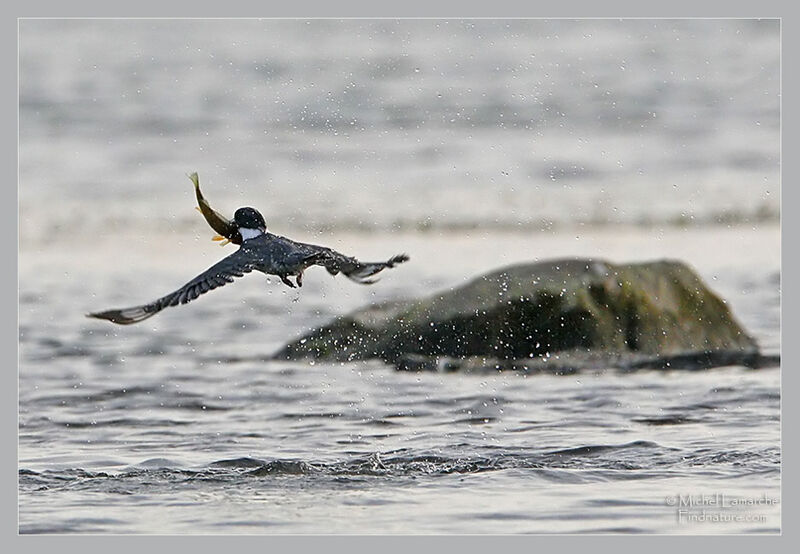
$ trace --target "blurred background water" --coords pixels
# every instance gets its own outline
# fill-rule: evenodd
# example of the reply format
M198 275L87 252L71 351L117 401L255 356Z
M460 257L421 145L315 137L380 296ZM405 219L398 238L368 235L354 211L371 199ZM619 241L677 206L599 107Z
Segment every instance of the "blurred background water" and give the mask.
M455 532L778 532L780 505L749 510L761 520L680 522L667 495L719 493L743 497L780 495L780 370L728 368L699 373L594 374L568 377L511 375L406 375L376 363L306 365L265 361L281 344L337 315L373 301L429 294L508 263L574 255L603 257L619 262L671 257L689 262L727 302L768 354L780 350L780 27L775 20L24 20L20 21L19 290L20 532L292 533ZM256 275L136 326L121 328L83 318L87 311L138 304L175 289L234 249L218 247L194 206L191 171L197 171L210 204L226 214L245 204L261 209L271 230L370 260L407 250L413 260L367 288L310 269L302 294Z

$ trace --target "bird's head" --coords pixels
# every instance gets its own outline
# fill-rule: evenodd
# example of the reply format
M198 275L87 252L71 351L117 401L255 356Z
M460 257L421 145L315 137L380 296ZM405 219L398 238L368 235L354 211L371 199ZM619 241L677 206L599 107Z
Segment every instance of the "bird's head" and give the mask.
M244 241L266 233L266 224L262 215L255 209L251 207L244 207L236 210L234 217L234 221Z

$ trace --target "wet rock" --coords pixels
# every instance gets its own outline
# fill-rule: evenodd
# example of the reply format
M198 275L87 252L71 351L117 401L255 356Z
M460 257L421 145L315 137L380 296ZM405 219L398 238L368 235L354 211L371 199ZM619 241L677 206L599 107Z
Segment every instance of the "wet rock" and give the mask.
M675 260L619 265L599 260L570 259L518 265L488 273L460 287L419 299L373 305L339 318L285 346L275 357L286 359L314 359L345 361L378 358L407 371L460 371L513 369L532 372L541 371L567 372L585 368L697 368L734 364L756 366L764 363L755 342L736 321L725 302L712 292L688 266Z

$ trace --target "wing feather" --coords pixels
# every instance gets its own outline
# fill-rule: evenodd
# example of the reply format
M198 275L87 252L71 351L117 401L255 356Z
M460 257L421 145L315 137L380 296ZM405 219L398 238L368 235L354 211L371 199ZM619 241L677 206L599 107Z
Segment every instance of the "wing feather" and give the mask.
M377 280L369 278L387 268L392 268L399 264L409 260L409 256L405 254L399 254L384 262L362 262L354 257L344 255L330 248L304 243L295 243L298 253L303 256L303 266L319 265L323 267L332 275L343 274L352 281L362 284L372 284Z
M241 277L255 269L259 260L252 250L245 248L241 248L190 281L179 289L148 304L124 309L115 309L87 314L87 317L107 320L118 324L125 325L136 323L151 317L167 307L188 303L205 293L225 285L234 281L234 277Z

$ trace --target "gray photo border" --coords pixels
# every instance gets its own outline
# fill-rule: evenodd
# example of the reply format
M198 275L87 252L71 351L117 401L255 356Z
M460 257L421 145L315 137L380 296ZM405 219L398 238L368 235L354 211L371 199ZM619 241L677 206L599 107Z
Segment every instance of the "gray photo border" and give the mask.
M783 537L576 537L459 536L451 537L207 536L178 537L156 536L18 536L17 531L17 370L18 366L17 331L17 282L9 267L17 272L17 257L13 251L7 253L10 262L3 273L2 350L4 370L2 433L7 446L2 461L2 530L12 551L84 552L105 551L140 552L143 547L180 548L196 552L217 551L233 540L237 547L267 548L279 552L298 549L318 552L339 551L396 551L412 548L484 550L496 546L513 551L530 552L533 548L589 550L603 548L640 550L643 546L671 552L682 549L750 551L754 548L782 548L793 533L796 510L792 497L796 481L791 471L797 459L796 435L782 432L782 466L790 469L782 474ZM141 0L133 5L107 3L96 0L74 0L66 4L52 0L5 5L0 36L4 79L1 89L8 115L7 122L18 122L17 80L9 77L18 75L17 50L18 17L486 17L708 17L781 17L783 53L797 52L796 18L784 16L789 10L783 2L768 0L759 2L731 1L698 2L675 0L655 6L629 0L611 0L601 3L585 0L537 6L520 0L486 2L447 0L434 3L415 0L397 5L355 0L345 0L333 3L320 0L273 4L231 0L221 5L202 5L184 0L169 3ZM790 255L782 269L782 282L791 284L782 296L782 346L783 367L794 367L798 348L790 339L797 336L797 293L792 285L798 272L797 261ZM782 150L792 153L797 143L796 110L792 102L798 87L791 64L782 64L782 96L791 100L782 105ZM791 184L781 191L782 235L794 238L799 223L792 217L797 201L793 164L782 165L782 182ZM3 249L16 249L18 208L16 187L9 185L5 193L14 200L2 202ZM3 130L3 167L9 181L20 186L16 174L18 127L7 123ZM782 401L782 421L795 422L797 404ZM797 376L782 373L782 392L796 392Z

